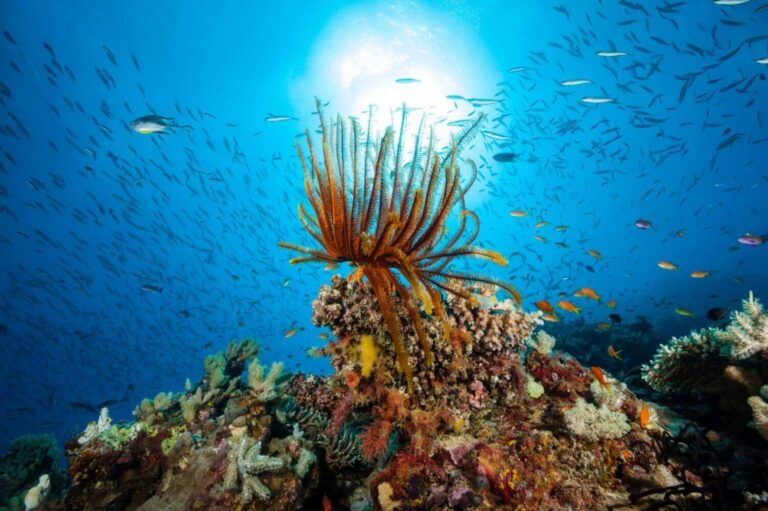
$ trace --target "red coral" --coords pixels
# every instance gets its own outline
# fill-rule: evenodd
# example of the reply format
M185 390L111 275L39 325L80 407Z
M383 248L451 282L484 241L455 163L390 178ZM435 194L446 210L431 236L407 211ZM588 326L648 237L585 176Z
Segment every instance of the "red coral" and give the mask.
M551 357L534 350L527 359L527 365L531 375L544 386L547 394L555 397L566 398L574 402L579 395L586 395L589 391L589 385L592 379L588 372L574 359L566 358L560 352Z
M392 423L387 420L377 420L366 429L362 436L362 453L365 458L370 461L374 460L386 451L388 446L390 436L392 429Z
M337 404L333 412L326 431L326 434L331 437L336 436L352 410L353 406L353 399L351 395L347 395L337 402Z

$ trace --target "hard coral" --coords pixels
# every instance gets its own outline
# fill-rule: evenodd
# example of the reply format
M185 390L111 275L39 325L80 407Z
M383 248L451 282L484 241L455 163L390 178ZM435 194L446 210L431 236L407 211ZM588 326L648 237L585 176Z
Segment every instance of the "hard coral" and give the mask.
M281 247L306 254L291 260L291 264L307 262L335 263L349 261L358 267L352 279L366 278L371 287L391 340L399 372L404 373L408 389L412 391L412 370L400 320L391 293L396 293L415 333L426 365L432 366L433 357L420 314L419 302L428 315L434 311L447 328L440 290L467 300L472 296L454 280L491 283L508 290L519 304L521 296L514 288L493 278L449 270L448 265L457 257L475 256L506 266L506 260L497 252L470 245L478 235L479 219L473 211L463 210L458 214L458 232L448 237L445 232L446 222L455 205L464 206L464 196L472 183L461 185L457 161L459 150L477 131L482 115L455 140L447 154L441 156L434 148L434 138L430 137L422 163L422 138L423 120L418 130L409 171L405 174L403 143L407 109L403 108L399 138L394 146L395 133L390 126L378 146L372 167L368 157L371 141L370 118L368 133L364 147L359 147L362 136L360 125L354 118L349 131L339 116L335 128L327 126L318 101L317 107L322 133L322 163L318 160L308 131L309 166L300 147L297 147L304 171L305 190L314 216L303 207L299 206L299 218L307 232L321 245L316 249L280 242ZM467 235L469 218L475 225L475 231ZM394 161L387 161L394 154Z
M422 320L428 344L434 357L434 365L429 368L423 351L417 347L417 333L408 320L408 313L398 297L393 297L392 303L399 316L409 348L408 353L413 372L413 397L418 404L427 405L429 401L444 399L453 404L467 406L469 397L463 390L474 381L480 382L491 398L507 399L512 394L522 395L525 381L519 354L525 350L525 340L539 323L539 313L527 314L502 302L489 308L470 301L448 298L445 311L447 320L451 326L451 336L447 340L443 337L441 322L436 317ZM382 316L377 310L375 295L370 285L364 282L350 282L336 275L332 280L332 286L323 286L313 304L313 321L319 326L329 327L339 339L324 349L331 357L331 364L340 372L356 367L359 360L359 348L350 340L373 334L379 350L387 356L380 356L370 377L375 378L378 371L378 381L390 387L389 376L397 371L394 362L394 347L389 338L380 334Z
M285 464L282 459L261 454L261 441L256 441L248 436L243 436L230 447L229 462L229 468L224 481L224 487L228 489L235 488L239 480L243 503L247 503L256 498L262 501L270 500L272 494L271 490L257 477L262 473L283 469Z
M755 299L751 291L748 299L742 302L743 311L734 311L731 316L731 322L727 327L716 334L717 339L728 347L730 355L733 359L742 360L761 352L768 354L768 315L759 301Z
M630 431L630 426L625 415L621 412L612 411L604 404L599 407L587 402L582 398L578 398L574 406L564 412L563 416L568 429L575 435L594 441L605 438L620 438Z

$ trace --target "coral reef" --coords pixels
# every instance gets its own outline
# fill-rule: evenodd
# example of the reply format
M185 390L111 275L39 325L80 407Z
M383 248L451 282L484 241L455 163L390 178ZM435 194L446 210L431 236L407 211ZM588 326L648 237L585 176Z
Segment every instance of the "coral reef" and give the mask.
M355 269L348 277L334 276L313 301L313 322L336 336L315 353L329 357L334 374L324 377L285 373L282 363L262 366L254 340L232 341L224 351L205 357L201 382L187 381L182 392L162 392L137 404L132 422L114 423L105 407L97 419L66 444L72 482L64 498L48 493L50 466L41 464L11 481L12 506L20 506L19 493L24 490L27 509L179 511L200 510L282 511L308 509L369 511L474 509L481 510L735 509L764 500L768 477L766 446L698 429L695 424L642 400L605 369L617 353L596 342L589 371L573 357L555 350L555 337L539 330L543 314L522 311L520 293L506 282L449 267L456 258L475 257L506 265L501 254L473 245L480 229L478 216L465 208L464 197L477 176L460 180L459 153L477 131L483 116L476 119L441 154L432 136L423 144L424 122L418 128L410 162L402 154L407 111L404 107L399 136L389 127L378 144L364 136L357 120L328 123L317 102L322 138L318 155L307 131L308 161L298 148L310 210L299 206L299 221L320 247L315 249L283 242L280 246L303 254L290 262L350 263ZM642 371L647 382L659 391L719 397L721 407L749 417L754 429L768 439L768 317L752 295L724 330L710 329L671 340ZM641 346L652 333L649 322L640 320L629 326L614 326ZM513 299L496 299L503 290ZM629 360L640 352L626 349Z
M413 398L423 405L428 401L442 400L446 403L474 402L476 407L482 407L482 401L489 399L515 399L515 395L521 394L525 380L521 363L522 354L526 349L526 341L540 321L538 313L525 313L505 302L496 303L490 308L484 308L472 301L449 298L445 305L446 320L451 327L448 339L443 336L441 321L437 318L423 319L426 341L435 362L432 366L426 363L424 352L419 348L415 328L407 322L407 311L395 296L392 304L402 320L403 339L408 347L409 364L413 369ZM373 380L389 387L398 385L391 375L398 370L393 362L395 349L389 337L382 331L383 317L378 311L374 292L368 283L360 281L350 282L339 276L334 276L330 286L323 286L313 305L313 321L319 326L329 327L339 339L324 349L324 353L330 355L332 365L342 375L354 374L352 381L359 377L360 381L355 387ZM363 375L364 363L360 356L362 343L369 335L384 356L377 356L368 376Z
M317 159L309 132L306 136L310 159L306 160L300 146L296 145L304 172L305 191L313 213L299 206L299 219L306 230L321 247L312 248L281 242L280 246L305 255L291 259L291 264L310 262L331 263L350 262L357 268L350 278L354 280L367 279L388 334L397 363L397 372L404 375L408 391L412 391L412 366L409 362L408 346L403 339L402 320L392 300L393 292L407 313L407 321L415 333L427 368L435 365L422 320L420 306L427 315L434 313L444 323L439 326L442 334L448 336L450 332L443 309L441 292L468 300L472 296L456 281L492 284L509 292L518 304L522 301L519 292L512 286L490 277L450 269L449 265L455 258L478 257L506 267L507 262L500 253L473 245L479 230L479 219L475 213L465 208L464 197L474 182L477 174L467 183L461 183L458 162L459 151L476 134L483 119L482 113L453 141L447 153L441 155L434 147L435 141L431 133L426 147L422 147L423 119L419 126L410 162L405 161L403 140L408 109L403 106L399 136L395 144L395 131L390 126L376 147L371 148L370 121L361 164L358 146L363 136L358 122L353 118L349 130L340 115L332 127L325 120L319 98L316 103L322 136L322 162ZM448 217L458 205L456 232L447 235ZM369 168L368 154L371 149L376 150L373 167Z
M737 425L751 424L767 441L765 422L765 397L760 390L768 379L768 314L751 292L749 298L743 301L742 310L731 313L729 324L724 329L710 328L694 332L687 336L673 339L667 344L660 347L649 364L642 366L642 378L654 389L662 393L690 395L718 410L724 418Z
M31 489L37 487L35 492L40 500L46 495L56 497L60 494L67 484L66 474L63 470L63 454L52 435L26 435L15 439L10 445L7 452L0 460L0 510L4 507L11 509L23 509L23 502Z

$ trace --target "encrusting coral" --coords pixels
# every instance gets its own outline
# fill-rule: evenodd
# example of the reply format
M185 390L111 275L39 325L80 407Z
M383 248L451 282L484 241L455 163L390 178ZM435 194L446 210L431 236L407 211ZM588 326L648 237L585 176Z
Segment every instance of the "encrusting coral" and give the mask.
M592 404L587 402L582 398L578 398L574 406L564 412L564 419L569 430L576 435L594 441L605 438L620 438L629 432L631 428L625 414L610 410L606 404L602 404L599 408Z
M321 247L316 249L283 242L279 246L305 254L291 260L291 264L310 262L336 263L349 262L357 267L350 280L368 279L396 356L398 373L404 373L409 392L412 388L412 368L408 360L409 344L404 342L403 328L392 298L393 291L405 311L428 368L434 363L418 304L428 316L433 313L444 322L440 329L445 338L450 335L442 303L441 291L465 299L472 297L456 280L493 284L508 291L519 304L522 299L515 288L494 278L449 269L449 264L456 258L469 256L483 258L504 266L508 263L499 253L472 245L479 232L479 219L475 213L464 208L464 197L474 181L461 185L458 164L459 151L473 137L483 119L481 115L452 143L447 153L441 155L434 147L434 137L430 135L425 149L421 143L424 121L419 125L410 162L405 162L404 143L407 108L403 105L400 132L396 143L394 130L390 126L376 148L376 155L370 160L371 138L370 118L365 144L359 123L353 118L349 130L340 116L334 126L328 126L317 99L317 109L322 135L320 159L316 154L308 130L309 166L298 143L297 148L304 173L305 191L313 213L299 206L299 218L305 229ZM455 233L448 234L447 219L457 205L461 208L457 216L458 226ZM470 218L475 225L474 232L467 231Z

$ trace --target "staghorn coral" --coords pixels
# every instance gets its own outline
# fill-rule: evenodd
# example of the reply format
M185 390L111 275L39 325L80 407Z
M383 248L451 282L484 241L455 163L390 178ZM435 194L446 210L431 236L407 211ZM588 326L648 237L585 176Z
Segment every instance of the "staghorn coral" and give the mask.
M759 300L755 299L751 290L748 299L742 302L743 311L735 311L731 314L730 323L724 330L719 330L715 335L718 341L728 347L730 357L736 360L743 360L761 352L768 354L768 316Z
M280 470L284 468L284 461L280 458L268 456L261 454L261 441L257 441L249 436L243 436L230 447L230 452L228 456L229 467L224 479L224 489L235 489L239 480L243 503L249 503L255 496L258 500L267 501L272 497L272 492L258 477L258 475L269 471Z
M424 120L418 127L411 162L404 161L404 137L407 109L403 106L400 132L395 146L395 132L390 126L375 149L377 153L370 165L368 156L371 144L370 118L365 147L360 147L362 133L359 123L353 118L349 131L340 115L334 127L328 127L317 99L317 109L322 135L322 163L317 157L308 130L309 166L298 143L297 148L304 172L305 191L313 213L299 205L299 219L306 230L321 246L317 249L282 242L278 245L305 255L291 259L291 264L310 262L336 263L348 261L358 267L350 279L357 280L364 276L369 282L392 344L398 371L404 375L409 393L412 389L412 369L399 315L391 296L394 292L407 313L408 322L414 330L427 367L432 367L434 360L420 313L419 303L428 316L434 313L443 322L441 333L447 336L448 328L440 291L469 300L472 294L456 283L457 280L493 284L506 290L520 303L520 295L514 287L493 278L447 269L456 257L479 257L504 266L508 263L499 253L472 245L479 232L479 219L473 211L463 209L459 212L457 232L448 235L446 225L450 213L457 205L464 209L464 196L474 182L474 178L467 185L461 185L457 159L459 151L477 131L483 117L479 116L452 144L446 155L440 155L434 148L434 137L430 135L425 154L421 142ZM468 218L475 228L470 232Z
M265 367L261 365L255 359L249 365L247 382L250 390L259 402L265 402L274 400L278 394L278 387L277 380L281 375L283 368L283 364L278 362L272 363L269 372L265 375Z
M631 430L625 414L612 411L604 404L598 408L579 397L573 407L563 413L566 426L575 435L594 441L607 438L620 438Z

